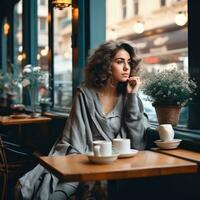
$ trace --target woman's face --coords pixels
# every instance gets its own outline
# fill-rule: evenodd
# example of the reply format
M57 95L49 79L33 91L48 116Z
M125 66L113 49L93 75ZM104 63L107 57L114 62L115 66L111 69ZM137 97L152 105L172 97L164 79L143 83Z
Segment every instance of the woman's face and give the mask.
M129 54L126 50L122 49L117 52L112 61L111 67L112 75L112 79L114 82L115 83L122 82L126 82L128 79L130 75L131 65L131 59Z

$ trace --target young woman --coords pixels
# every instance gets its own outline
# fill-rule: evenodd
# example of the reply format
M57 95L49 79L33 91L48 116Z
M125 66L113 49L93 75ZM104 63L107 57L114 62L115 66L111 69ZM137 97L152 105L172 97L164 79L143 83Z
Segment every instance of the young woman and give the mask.
M139 68L140 59L136 57L135 49L129 43L121 41L109 41L100 45L89 58L85 71L85 82L77 90L69 117L66 123L61 140L52 148L50 155L62 155L76 153L84 153L92 151L92 144L93 140L105 140L109 141L116 137L131 138L131 148L140 150L145 148L145 133L149 125L147 120L143 112L143 105L137 94L139 90L141 83L140 77L136 75ZM49 199L68 199L76 190L78 183L60 183L58 179L47 171L39 164L31 171L26 174L19 180L22 187L21 192L24 199L40 199L44 200Z

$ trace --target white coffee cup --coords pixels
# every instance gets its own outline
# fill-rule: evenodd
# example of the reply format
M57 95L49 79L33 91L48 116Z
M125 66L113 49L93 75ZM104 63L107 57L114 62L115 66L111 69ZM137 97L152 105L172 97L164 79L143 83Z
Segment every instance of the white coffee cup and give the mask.
M100 140L96 140L98 141L93 141L93 151L95 156L108 156L112 155L112 142L110 141Z
M129 153L131 148L130 147L130 139L118 138L116 138L112 140L112 144L113 152L115 153L124 154Z
M174 138L174 131L171 124L162 124L160 125L159 125L157 129L158 129L159 135L161 140L164 141L172 141Z

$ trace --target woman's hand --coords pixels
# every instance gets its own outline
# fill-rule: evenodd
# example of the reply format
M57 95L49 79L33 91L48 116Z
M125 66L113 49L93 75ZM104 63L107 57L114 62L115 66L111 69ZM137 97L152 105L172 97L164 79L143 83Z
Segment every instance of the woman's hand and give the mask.
M139 90L141 84L141 80L139 76L131 76L133 77L129 77L127 87L127 93L137 93Z

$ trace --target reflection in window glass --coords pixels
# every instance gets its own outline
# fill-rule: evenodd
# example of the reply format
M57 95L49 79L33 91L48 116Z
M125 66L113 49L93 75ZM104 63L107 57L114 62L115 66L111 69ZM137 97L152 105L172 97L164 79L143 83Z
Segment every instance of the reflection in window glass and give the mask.
M71 17L71 7L62 10L54 9L54 107L57 109L62 110L71 105L72 97L72 58L71 37L72 28Z
M179 70L183 70L188 71L188 50L187 46L188 40L187 41L188 30L187 25L183 26L179 26L175 24L174 18L177 12L173 9L176 7L180 10L187 12L187 1L183 0L181 5L179 1L169 1L168 6L164 8L159 6L166 6L166 1L162 1L152 0L150 4L146 4L146 0L131 0L121 1L124 9L126 1L128 13L137 13L140 7L140 14L137 16L128 17L128 19L122 18L119 16L124 16L124 11L121 11L121 5L118 1L112 0L106 0L106 36L107 40L112 39L125 39L130 41L136 47L137 51L137 55L142 58L143 62L143 70L154 71L175 68ZM146 96L141 93L140 95L143 101L145 109L149 116L150 120L157 121L155 110L151 103ZM134 33L134 25L138 20L142 21L145 25L145 29L143 33L140 34ZM187 125L187 108L182 108L179 124L183 125ZM115 17L111 14L115 11ZM171 13L167 16L166 13ZM162 11L166 8L165 12ZM128 6L134 4L134 6Z
M48 0L40 0L38 6L38 48L38 52L37 56L38 64L41 68L42 72L45 74L45 78L41 84L39 88L39 93L38 100L40 100L42 98L48 98L50 94L49 93L49 78L48 80L49 74L48 55L48 49L49 51L48 44L48 20L47 22L48 14Z

